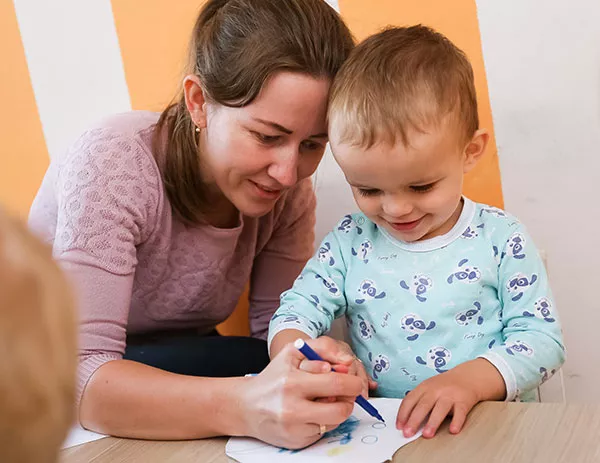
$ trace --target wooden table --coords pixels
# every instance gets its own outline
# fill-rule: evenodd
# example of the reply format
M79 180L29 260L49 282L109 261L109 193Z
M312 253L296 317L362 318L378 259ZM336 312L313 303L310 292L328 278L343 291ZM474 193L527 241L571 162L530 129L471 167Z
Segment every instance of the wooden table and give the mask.
M505 463L516 462L573 463L600 462L600 405L574 404L533 404L488 402L478 405L471 414L466 427L460 435L454 436L447 432L447 423L433 440L419 439L397 451L392 462L500 462ZM139 463L188 462L219 463L232 461L225 454L226 437L194 441L164 442L106 438L101 440L62 451L60 463L86 462L101 463Z

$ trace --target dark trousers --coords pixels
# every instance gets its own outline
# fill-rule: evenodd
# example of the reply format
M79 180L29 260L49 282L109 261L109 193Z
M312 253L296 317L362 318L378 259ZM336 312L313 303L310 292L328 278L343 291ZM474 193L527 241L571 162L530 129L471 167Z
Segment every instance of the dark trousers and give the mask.
M266 341L248 337L226 336L221 336L215 331L206 335L200 335L186 330L136 335L128 335L124 359L135 361L167 371L190 376L223 377L241 376L262 371L269 361Z

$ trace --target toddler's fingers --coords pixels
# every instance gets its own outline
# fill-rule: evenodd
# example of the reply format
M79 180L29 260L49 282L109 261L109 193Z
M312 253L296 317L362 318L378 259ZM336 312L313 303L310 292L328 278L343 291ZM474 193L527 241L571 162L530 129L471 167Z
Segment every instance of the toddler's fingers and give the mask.
M366 398L370 397L369 396L369 384L370 379L368 375L365 370L364 365L357 359L352 363L357 375L361 378L364 384L362 395Z
M406 423L403 428L403 433L405 437L412 437L417 431L425 420L432 409L435 405L435 401L429 399L428 400L426 396L422 396L419 401L413 409Z
M345 364L335 364L331 366L335 371L339 373L348 374L350 370L349 366Z
M328 362L320 361L312 361L305 359L300 362L298 369L311 373L316 373L314 374L323 373L327 373L331 371L331 366Z
M343 344L327 336L322 336L316 339L307 340L306 342L320 355L322 359L333 364L344 364L349 365L352 361L354 357L345 347Z
M452 401L443 398L438 400L432 411L423 431L423 437L428 438L434 437L439 427L444 420L452 409L453 405Z
M469 411L467 407L461 404L455 404L454 406L453 417L449 429L450 433L454 434L458 434L462 430L466 420Z
M410 393L403 399L398 411L396 422L396 429L403 429L410 416L412 411L416 405L420 396L416 390Z

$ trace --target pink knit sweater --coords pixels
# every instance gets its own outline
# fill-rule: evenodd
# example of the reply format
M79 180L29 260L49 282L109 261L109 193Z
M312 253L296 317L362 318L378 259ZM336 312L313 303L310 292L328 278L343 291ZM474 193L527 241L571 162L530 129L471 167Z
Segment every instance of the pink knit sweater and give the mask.
M219 229L208 225L189 227L174 217L162 183L158 165L152 152L152 133L159 114L145 112L132 112L109 118L82 135L60 159L52 160L30 212L30 227L53 247L53 254L67 273L75 289L80 314L79 388L78 403L91 375L105 362L122 358L125 348L127 333L140 333L166 329L197 328L199 333L209 332L232 313L247 282L251 282L250 301L250 326L253 337L266 337L270 317L278 306L280 293L290 287L313 251L315 199L310 180L306 179L279 199L273 211L260 218L240 217L240 225L231 229Z

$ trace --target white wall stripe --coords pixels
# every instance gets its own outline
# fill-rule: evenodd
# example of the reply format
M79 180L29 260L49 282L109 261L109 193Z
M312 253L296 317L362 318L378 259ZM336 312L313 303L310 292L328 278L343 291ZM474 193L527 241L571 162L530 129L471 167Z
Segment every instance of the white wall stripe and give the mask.
M81 1L77 0L54 0L50 2L35 0L14 0L15 8L33 88L48 149L51 157L58 156L83 131L100 118L111 113L129 111L131 107L110 0Z
M326 0L327 3L332 7L337 10L339 14L340 11L338 1L339 0Z
M600 380L600 352L596 347L600 322L598 307L598 266L600 251L597 242L600 214L598 206L598 181L600 169L600 56L598 45L600 41L600 3L596 0L548 0L542 3L537 0L477 0L481 36L495 127L506 207L526 224L537 244L546 251L550 276L565 335L568 358L564 371L567 401L600 402L597 391ZM555 382L554 399L562 400L558 378Z

